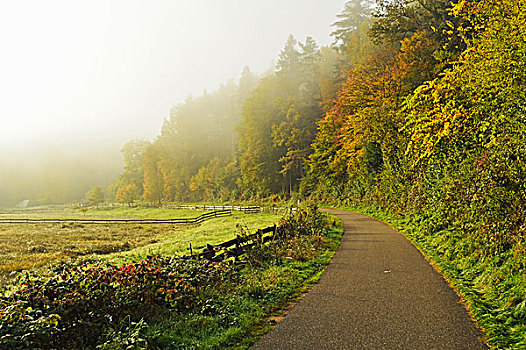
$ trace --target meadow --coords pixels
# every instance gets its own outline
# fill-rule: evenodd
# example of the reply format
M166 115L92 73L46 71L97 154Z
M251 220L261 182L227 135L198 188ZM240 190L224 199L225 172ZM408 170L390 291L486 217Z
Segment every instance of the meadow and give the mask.
M261 213L257 214L245 214L241 212L234 212L232 216L213 219L198 226L157 224L151 225L123 224L83 224L73 223L51 224L0 224L0 285L4 287L17 276L17 272L39 270L42 274L50 267L58 264L92 260L107 259L117 262L138 261L149 255L160 254L164 255L187 254L191 243L194 249L199 249L208 244L216 244L234 237L243 231L250 232L275 224L279 219L278 215ZM55 219L76 218L82 219L109 218L119 219L126 218L138 219L143 218L188 218L195 217L207 211L154 208L103 207L90 209L84 213L67 206L51 206L25 209L0 210L0 218L51 218Z
M99 242L108 242L111 235L126 231L127 238L133 237L137 239L136 247L127 247L119 251L104 253L93 250L85 255L71 258L71 263L61 265L58 260L50 260L49 269L33 267L35 274L19 274L18 286L0 296L0 348L21 349L246 349L275 324L275 318L305 293L319 278L338 246L343 232L342 226L312 205L289 213L282 217L272 214L247 214L234 212L232 216L212 219L196 227L150 226L130 225L128 231L120 225L57 225L46 228L42 225L33 225L33 235L41 239L54 231L64 230L63 236L70 234L70 240L92 235L104 229L113 232ZM190 242L196 251L207 243L213 244L272 225L279 221L278 233L269 243L256 245L245 253L241 261L226 260L221 262L173 257L187 252ZM58 239L58 234L48 237L47 245L58 252L68 239ZM138 209L134 214L157 215L154 209ZM147 240L145 236L134 232L146 231L149 227L153 242ZM22 225L18 231L32 230ZM20 232L18 237L23 243L24 233ZM150 243L141 244L141 238ZM16 250L16 244L12 244L11 249Z

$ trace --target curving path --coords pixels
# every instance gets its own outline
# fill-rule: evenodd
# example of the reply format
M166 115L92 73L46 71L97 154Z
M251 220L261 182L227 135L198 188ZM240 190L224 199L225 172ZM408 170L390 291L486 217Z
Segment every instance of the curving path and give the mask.
M482 336L455 293L441 275L435 271L416 248L403 236L385 224L365 216L341 210L326 210L343 220L345 233L340 247L318 283L286 316L277 326L250 349L266 349L400 349L407 350L488 349L480 340Z

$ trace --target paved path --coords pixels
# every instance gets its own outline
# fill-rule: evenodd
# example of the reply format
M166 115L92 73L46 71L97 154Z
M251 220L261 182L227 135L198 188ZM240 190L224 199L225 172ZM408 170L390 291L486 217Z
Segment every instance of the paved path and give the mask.
M341 246L319 281L273 330L251 348L255 350L264 349L400 349L407 350L488 349L478 340L483 336L476 328L465 309L459 302L459 298L440 274L435 271L412 244L403 236L386 225L363 215L337 210L329 210L343 220L345 232Z

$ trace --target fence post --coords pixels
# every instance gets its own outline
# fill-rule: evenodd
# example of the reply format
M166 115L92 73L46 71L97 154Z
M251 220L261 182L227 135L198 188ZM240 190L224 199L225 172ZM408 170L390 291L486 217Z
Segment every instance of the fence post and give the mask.
M236 237L235 249L236 249L235 259L234 259L236 263L239 259L240 258L238 258L240 254L239 253L240 246L239 241L240 236L238 234Z

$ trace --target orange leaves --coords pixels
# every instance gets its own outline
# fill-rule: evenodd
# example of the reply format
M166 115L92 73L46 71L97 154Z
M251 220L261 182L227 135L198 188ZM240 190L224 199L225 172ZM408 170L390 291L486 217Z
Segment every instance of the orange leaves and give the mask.
M365 152L364 147L368 142L379 142L384 147L394 140L393 133L397 132L400 124L395 107L400 99L412 89L411 82L408 82L413 65L404 61L401 55L392 49L385 48L380 50L361 66L349 71L348 79L340 91L335 104L324 120L320 125L320 133L326 132L330 128L323 128L324 123L332 123L335 154L330 155L333 164L346 163L347 172L351 174L358 169ZM410 45L408 40L405 47L409 49Z

